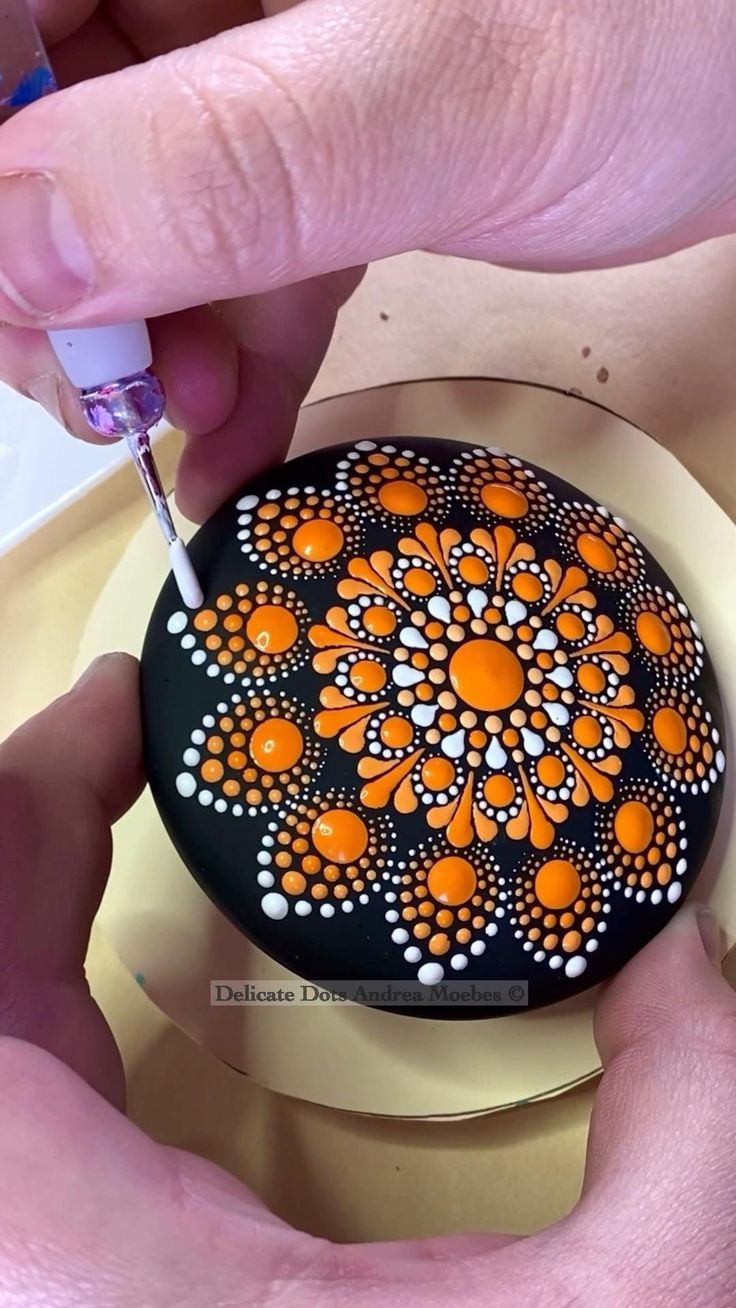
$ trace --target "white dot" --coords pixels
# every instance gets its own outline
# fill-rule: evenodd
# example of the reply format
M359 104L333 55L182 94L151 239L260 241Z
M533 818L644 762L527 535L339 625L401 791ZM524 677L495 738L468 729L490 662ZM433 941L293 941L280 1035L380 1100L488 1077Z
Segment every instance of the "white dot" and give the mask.
M367 904L369 901L369 896L363 892L359 897L359 902L362 904Z
M717 768L719 772L723 772L725 768L725 755L723 751L719 750L716 755L715 763Z
M261 907L266 916L274 920L281 920L288 914L288 903L285 897L279 893L271 892L263 897L261 901Z
M662 891L657 888L652 892L651 897L651 903L656 905L660 903L662 899Z
M213 801L213 795L211 791L207 790L201 790L198 795L198 801L203 807L207 807L211 805Z
M391 937L392 941L397 944L405 944L409 939L409 932L404 928L399 927L392 930Z
M295 906L295 912L298 916L303 917L308 916L312 910L312 906L309 902L302 900L298 900Z
M399 921L399 912L393 909L389 909L385 914L385 920L390 923L393 923Z
M207 676L211 678L217 677L220 673L220 669L218 665L212 664L207 669Z
M216 811L221 813L226 812L228 807L227 802L223 799L219 799L215 801L214 807Z
M687 860L683 858L679 860L676 866L676 875L681 876L686 872L687 868Z
M464 970L467 966L468 962L467 955L459 953L451 956L450 963L451 966L454 970L459 971Z
M594 952L598 948L599 944L598 940L594 938L588 940L586 944L586 951L590 953Z
M206 661L206 653L202 650L196 650L191 656L191 662L195 665L200 665Z
M404 959L411 964L419 962L421 955L421 951L417 946L411 945L404 952Z
M534 961L538 963L544 961L546 955L544 950L537 950L533 956Z
M187 748L182 756L184 764L189 767L194 767L200 760L200 752L194 748Z
M241 804L237 804L233 806L232 812L234 816L238 817L242 816L243 812L243 808Z
M553 970L557 970L563 965L564 959L559 955L553 955L549 960L549 965Z
M494 936L498 933L498 928L497 924L492 922L487 925L485 929L485 934L490 937Z
M179 634L186 628L188 620L187 615L182 611L178 611L171 615L167 623L167 631L171 634Z
M249 510L256 507L258 503L258 496L250 494L241 498L236 504L236 510Z
M334 915L335 911L334 905L330 903L323 903L320 908L320 914L325 918L330 918Z
M583 957L578 955L569 959L565 966L565 975L571 978L575 978L581 975L587 969L587 960Z
M438 984L444 978L444 970L441 964L433 962L429 962L422 965L419 969L417 975L417 979L424 985L430 986Z
M667 891L667 898L669 903L674 903L678 901L682 893L682 884L679 882L673 882L669 887Z
M189 773L182 773L177 776L175 784L177 791L182 797L189 798L193 796L196 790L196 779Z
M271 872L266 870L260 870L257 876L257 881L260 886L265 889L268 889L274 885L275 878Z
M262 849L257 855L257 862L263 866L267 866L271 864L272 860L272 855L268 852Z
M204 743L206 739L204 731L197 729L191 732L190 739L194 745L200 745Z
M471 954L475 956L480 956L486 951L486 945L484 941L480 940L476 940L471 944L470 949Z
M188 633L181 638L180 645L183 650L188 650L194 647L196 643L195 635Z

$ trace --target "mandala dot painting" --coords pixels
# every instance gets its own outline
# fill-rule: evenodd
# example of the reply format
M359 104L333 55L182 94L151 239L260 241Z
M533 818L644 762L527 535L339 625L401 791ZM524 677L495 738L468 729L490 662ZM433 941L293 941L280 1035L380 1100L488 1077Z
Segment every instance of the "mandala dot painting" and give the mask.
M322 983L388 981L424 992L461 978L470 984L524 981L532 1008L565 998L610 976L666 923L696 878L714 834L725 766L722 711L713 672L697 623L668 577L621 519L565 482L508 453L445 441L413 438L342 446L311 454L270 472L219 511L197 535L190 549L207 598L199 612L184 612L169 578L154 610L144 649L142 680L148 777L163 820L182 858L207 893L260 948L301 977ZM475 1017L505 1010L441 1005L407 1009L417 1015Z

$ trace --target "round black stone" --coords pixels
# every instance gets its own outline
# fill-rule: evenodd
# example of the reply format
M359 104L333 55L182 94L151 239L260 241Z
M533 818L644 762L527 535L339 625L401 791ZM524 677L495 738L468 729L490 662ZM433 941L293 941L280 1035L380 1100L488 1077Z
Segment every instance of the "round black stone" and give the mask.
M171 576L160 593L145 640L141 676L147 774L158 809L179 855L208 895L259 947L303 979L415 1016L478 1018L554 1003L610 977L665 924L691 888L711 843L723 793L723 709L698 625L666 573L621 520L561 479L512 455L450 441L405 438L332 447L272 470L242 490L199 531L189 549L206 595L201 611L185 613Z

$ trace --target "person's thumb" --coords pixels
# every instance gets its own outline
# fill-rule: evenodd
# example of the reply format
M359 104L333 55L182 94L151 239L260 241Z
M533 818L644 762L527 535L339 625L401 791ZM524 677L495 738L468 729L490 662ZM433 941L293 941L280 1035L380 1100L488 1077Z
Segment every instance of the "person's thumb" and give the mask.
M420 246L538 267L576 267L650 254L728 226L736 145L736 86L730 62L736 31L736 8L727 0L711 6L708 25L681 3L677 20L663 25L659 6L582 4L561 8L556 0L521 5L504 0L310 1L176 53L73 88L30 107L0 130L0 317L20 325L79 324L158 315L199 303L252 293Z
M730 1252L734 1231L724 1232L725 1215L736 1212L736 1173L733 1150L736 1115L736 997L719 972L725 943L711 912L696 905L685 907L659 935L631 961L603 993L596 1014L595 1033L604 1068L591 1122L583 1197L571 1223L587 1239L616 1250L640 1297L630 1302L682 1302L691 1266L710 1263L715 1287L722 1274L731 1280L736 1294L736 1277ZM710 1303L734 1302L733 1294L722 1300L715 1294Z

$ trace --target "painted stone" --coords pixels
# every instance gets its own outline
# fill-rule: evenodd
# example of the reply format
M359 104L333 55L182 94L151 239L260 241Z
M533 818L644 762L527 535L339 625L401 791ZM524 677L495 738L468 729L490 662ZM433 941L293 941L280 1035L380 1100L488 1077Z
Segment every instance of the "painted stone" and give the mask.
M143 653L142 688L148 777L158 808L180 855L206 892L260 948L305 979L329 984L389 981L425 997L434 985L493 990L493 982L524 983L531 1008L558 1001L607 978L667 922L691 887L710 845L719 810L725 764L721 702L699 628L668 576L621 520L564 481L506 452L414 437L333 447L272 470L224 506L196 536L190 551L207 596L200 612L184 612L169 578L154 609ZM390 1005L418 1016L479 1017L506 1011L505 1007L451 1004L440 987L434 1006Z

